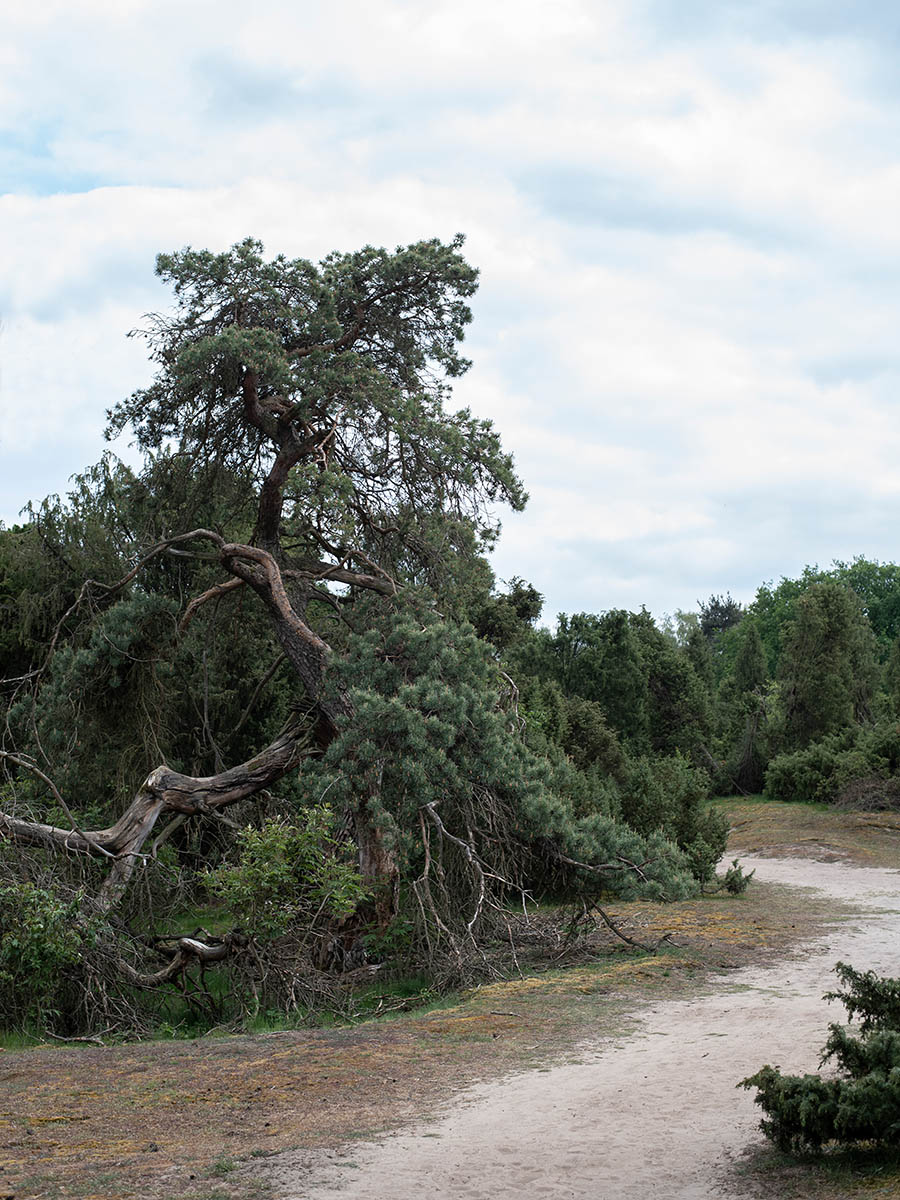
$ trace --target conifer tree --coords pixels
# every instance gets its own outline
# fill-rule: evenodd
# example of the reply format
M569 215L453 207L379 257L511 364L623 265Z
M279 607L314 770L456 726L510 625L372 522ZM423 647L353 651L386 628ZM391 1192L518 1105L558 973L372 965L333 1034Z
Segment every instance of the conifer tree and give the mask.
M786 744L789 749L802 748L815 739L869 717L877 674L874 638L856 595L839 584L829 581L814 584L796 600L793 618L787 623L781 666L781 675Z

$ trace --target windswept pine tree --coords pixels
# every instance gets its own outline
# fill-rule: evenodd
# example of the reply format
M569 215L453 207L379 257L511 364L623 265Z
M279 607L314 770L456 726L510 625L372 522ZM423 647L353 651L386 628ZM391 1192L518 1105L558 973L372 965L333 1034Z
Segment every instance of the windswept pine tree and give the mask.
M189 249L158 257L157 272L173 289L175 305L140 330L156 368L155 380L109 412L109 433L132 432L146 462L137 475L108 460L83 479L68 502L49 501L2 539L3 591L32 614L24 627L4 608L4 645L9 645L0 830L29 892L5 897L69 925L82 946L86 995L103 959L106 997L116 971L128 985L147 988L176 979L191 965L260 954L262 930L275 928L261 898L282 887L289 909L311 923L296 936L316 967L340 968L365 960L372 937L412 939L429 957L462 963L507 899L544 880L558 887L680 896L694 888L689 861L653 819L640 837L566 759L548 758L523 741L514 681L504 676L494 650L460 619L469 612L502 644L512 644L539 612L540 596L520 581L494 600L484 554L497 538L496 506L523 507L526 495L491 423L448 407L451 382L470 366L459 350L477 281L456 240L329 256L320 263L264 257L262 245L250 239L221 254ZM256 887L259 929L158 943L138 895L166 892L154 870L189 865L197 882L232 901ZM597 732L597 755L617 756L596 716L578 710L571 722ZM320 865L298 877L289 859L305 862L315 844Z

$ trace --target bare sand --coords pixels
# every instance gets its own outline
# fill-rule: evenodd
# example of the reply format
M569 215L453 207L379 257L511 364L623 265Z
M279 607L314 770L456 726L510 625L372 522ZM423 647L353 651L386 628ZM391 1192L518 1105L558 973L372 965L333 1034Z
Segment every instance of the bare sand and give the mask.
M324 1151L300 1151L271 1160L266 1175L278 1200L386 1200L549 1197L555 1200L716 1200L741 1194L725 1179L736 1156L761 1139L752 1094L735 1085L767 1061L791 1072L815 1071L828 1022L843 1019L843 1010L821 999L837 983L832 967L839 960L884 974L900 975L900 872L807 859L742 859L761 879L819 890L859 905L859 913L794 957L765 968L753 967L734 972L699 999L662 1002L644 1011L636 1031L620 1040L584 1047L576 1063L528 1071L457 1094L445 1116L366 1143Z

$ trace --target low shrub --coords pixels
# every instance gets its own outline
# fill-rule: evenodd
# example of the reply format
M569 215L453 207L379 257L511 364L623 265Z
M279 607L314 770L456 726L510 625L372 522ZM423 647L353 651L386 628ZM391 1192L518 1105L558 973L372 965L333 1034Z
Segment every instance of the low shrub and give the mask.
M259 830L249 826L237 833L238 860L206 872L205 879L208 889L239 917L254 936L268 941L295 927L303 929L321 919L348 917L368 895L356 868L347 859L345 846L333 835L334 817L328 808L321 806L307 810L292 822L285 819L270 819Z
M656 831L669 839L687 855L693 876L702 884L710 881L724 852L728 833L728 822L724 815L709 804L709 780L705 773L693 767L680 755L652 759L643 757L632 761L619 791L621 818L644 837Z
M886 782L900 773L900 725L895 721L884 721L872 726L854 726L823 738L801 750L778 756L770 762L765 778L765 793L772 798L789 802L816 802L833 803L856 796L857 804L861 797L859 782L866 781L874 795L878 781Z
M0 1026L6 1029L20 1029L30 1026L52 1026L66 1010L67 976L78 966L89 935L81 919L79 899L65 902L48 890L27 882L0 885Z
M849 1147L860 1143L895 1144L900 1133L900 979L880 978L872 972L861 973L840 962L835 968L846 990L826 994L825 998L841 1000L851 1020L860 1016L858 1036L835 1024L830 1025L820 1065L832 1059L840 1072L836 1078L824 1079L817 1075L786 1076L769 1064L737 1086L757 1089L755 1100L766 1114L759 1127L783 1151L818 1152L830 1142Z

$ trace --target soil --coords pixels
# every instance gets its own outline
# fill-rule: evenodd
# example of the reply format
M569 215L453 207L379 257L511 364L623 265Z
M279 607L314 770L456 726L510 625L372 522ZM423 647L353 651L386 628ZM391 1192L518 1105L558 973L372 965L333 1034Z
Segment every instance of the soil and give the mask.
M820 1000L836 958L899 975L889 927L897 877L847 864L899 864L900 821L888 814L822 813L800 806L735 802L733 854L749 845L757 851L757 878L746 894L668 906L619 905L612 912L643 943L671 934L655 953L637 952L598 934L590 961L479 989L449 1008L351 1028L116 1046L54 1046L0 1054L0 1197L184 1197L189 1200L346 1196L478 1195L616 1196L851 1195L821 1176L797 1169L743 1149L758 1145L751 1097L733 1086L767 1060L812 1071L830 1014ZM867 906L848 922L849 901ZM793 891L796 884L825 890Z

